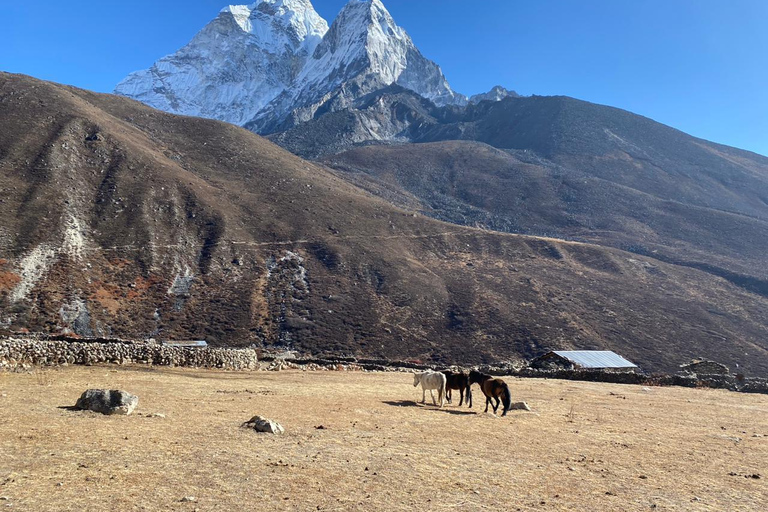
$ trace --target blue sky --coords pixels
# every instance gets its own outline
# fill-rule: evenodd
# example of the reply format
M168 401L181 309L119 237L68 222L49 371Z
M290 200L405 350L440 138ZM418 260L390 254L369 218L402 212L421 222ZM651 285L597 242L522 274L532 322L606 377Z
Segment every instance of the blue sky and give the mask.
M768 155L768 1L764 0L461 0L383 0L398 23L405 28L425 55L440 64L454 89L467 94L482 92L499 83L522 94L563 95L623 108L652 118L696 136ZM22 73L107 93L129 72L150 66L154 60L181 47L226 4L214 0L120 1L38 0L31 2L0 0L0 70ZM312 0L319 13L331 22L346 0Z

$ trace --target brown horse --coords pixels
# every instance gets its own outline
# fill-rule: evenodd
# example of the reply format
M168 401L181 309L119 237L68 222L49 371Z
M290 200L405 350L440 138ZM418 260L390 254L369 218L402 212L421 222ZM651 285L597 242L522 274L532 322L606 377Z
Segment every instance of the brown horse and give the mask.
M470 408L472 408L472 400L471 389L468 375L463 372L454 372L450 370L443 370L442 372L446 377L446 397L449 402L451 401L451 389L455 389L460 391L460 401L459 405L460 407L463 403L466 391L466 399Z
M469 381L470 385L475 383L479 384L481 389L486 397L486 405L485 412L488 413L488 406L491 402L492 398L496 400L493 410L495 415L497 411L500 401L504 403L504 408L502 416L506 415L511 406L511 395L508 385L502 380L480 372L472 369L469 374Z

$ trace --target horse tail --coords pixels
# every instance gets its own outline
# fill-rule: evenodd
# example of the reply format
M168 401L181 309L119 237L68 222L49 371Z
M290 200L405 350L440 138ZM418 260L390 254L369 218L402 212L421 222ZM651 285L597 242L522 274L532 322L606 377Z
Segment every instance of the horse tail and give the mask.
M504 411L502 415L506 415L511 408L511 393L509 387L507 383L503 383L503 387L502 400L504 407Z

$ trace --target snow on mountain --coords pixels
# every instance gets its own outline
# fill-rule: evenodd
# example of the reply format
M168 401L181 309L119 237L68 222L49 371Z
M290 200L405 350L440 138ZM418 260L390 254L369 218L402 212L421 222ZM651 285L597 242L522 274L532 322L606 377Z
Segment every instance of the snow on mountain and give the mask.
M398 26L380 0L351 0L342 10L298 77L295 85L273 100L248 126L258 132L268 132L286 128L313 118L318 111L333 111L348 107L353 101L369 93L393 84L401 85L438 104L466 104L467 98L452 91L439 66L422 55L404 29Z
M329 29L327 24L315 11L309 0L261 0L253 4L227 7L181 50L158 61L150 69L133 73L117 86L115 93L136 99L156 108L175 113L214 118L246 126L257 132L269 132L311 119L318 113L342 109L367 94L396 83L440 105L467 103L467 98L452 91L438 65L423 56L405 31L397 25L380 0L350 0Z
M116 86L115 93L139 100L155 108L174 113L219 119L241 125L292 84L328 30L328 23L317 14L309 0L261 0L249 5L227 6L185 46L177 52L159 60L149 69L133 73Z
M508 97L520 97L520 95L514 91L509 90L501 86L497 85L492 88L489 92L474 95L470 97L469 102L472 103L478 103L482 101L499 101Z

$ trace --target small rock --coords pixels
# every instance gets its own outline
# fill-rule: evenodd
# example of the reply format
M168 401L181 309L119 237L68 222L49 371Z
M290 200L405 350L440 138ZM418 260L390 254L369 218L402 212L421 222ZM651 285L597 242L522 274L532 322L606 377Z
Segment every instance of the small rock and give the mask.
M196 497L192 496L187 496L185 497L184 497L179 501L184 502L196 502Z
M157 418L166 418L166 415L162 413L152 413L147 415L148 417Z
M262 432L276 434L281 434L285 432L285 429L278 423L274 421L257 415L242 424L241 427L248 427L252 428L258 432Z
M531 409L527 403L525 402L515 402L517 403L512 403L510 406L510 410L522 410L531 411Z
M89 389L83 393L76 403L75 407L79 409L90 410L108 415L128 415L132 413L138 404L138 397L125 391L119 390Z

